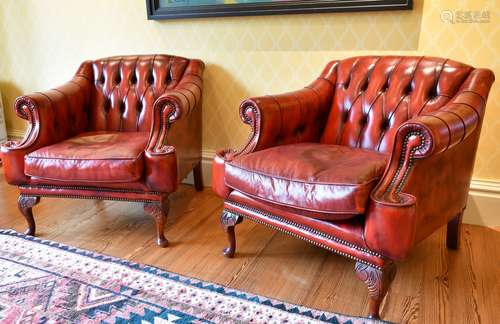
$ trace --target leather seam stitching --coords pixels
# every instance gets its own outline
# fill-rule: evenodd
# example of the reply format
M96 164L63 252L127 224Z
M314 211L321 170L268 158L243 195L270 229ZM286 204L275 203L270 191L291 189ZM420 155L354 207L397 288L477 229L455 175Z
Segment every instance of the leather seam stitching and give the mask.
M470 108L474 111L477 116L478 121L480 120L481 116L479 112L477 111L475 107L470 104L461 102L454 102L449 105L462 105L466 106Z
M459 142L457 143L461 143L465 138L466 134L466 124L464 120L463 120L461 116L456 113L452 111L446 110L440 110L440 112L453 114L454 115L460 120L463 126L463 134ZM451 132L450 133L451 135Z
M307 184L326 185L336 185L340 186L359 187L363 187L374 181L380 179L380 177L374 177L359 184L353 183L342 183L328 182L308 181L304 180L292 179L276 175L269 174L264 172L252 170L247 169L247 168L236 165L231 162L227 162L228 166L234 167L249 173L254 173L271 178L274 178L287 181Z
M192 106L193 108L197 105L197 101L196 96L193 91L188 88L178 88L178 90L183 90L187 91L192 95L194 100L194 104L192 105L191 104L189 100L185 94L184 95L188 103L188 114L190 114L192 110L191 107ZM181 93L183 92L178 91Z
M451 134L452 132L449 125L448 124L445 120L439 117L434 114L432 115L421 115L424 116L432 118L435 118L441 121L446 127L448 131L448 142L445 149L446 150L450 147L451 143Z
M318 77L317 80L322 80L326 81L333 87L335 87L335 83L334 83L330 80L324 77Z
M186 81L182 81L177 85L180 86L186 84L191 84L197 87L200 91L201 94L202 92L201 86L196 83L196 82L189 80ZM188 89L186 88L179 88L182 89ZM188 91L192 92L191 90Z
M77 74L73 77L79 77L84 78L88 82L92 84L94 83L85 75L83 74ZM68 81L71 82L77 83L72 80Z
M483 105L484 106L486 102L486 100L482 95L475 91L468 89L460 91L460 94L465 93L472 93L478 96L479 96L482 101Z

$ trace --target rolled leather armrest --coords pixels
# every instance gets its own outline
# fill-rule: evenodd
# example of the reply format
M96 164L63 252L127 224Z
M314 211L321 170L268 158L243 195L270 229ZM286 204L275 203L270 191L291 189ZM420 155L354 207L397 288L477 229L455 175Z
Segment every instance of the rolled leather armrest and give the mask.
M187 67L183 77L175 89L166 90L155 102L153 106L153 121L147 151L153 155L157 154L162 155L166 151L170 151L170 148L163 148L166 142L167 132L170 124L190 114L201 100L203 83L202 76L204 68L203 62L196 60L191 60Z
M27 178L24 172L24 156L42 147L56 143L76 135L84 131L87 126L87 108L90 97L91 75L91 68L89 62L84 62L73 79L65 84L49 91L35 93L18 97L15 103L15 110L18 117L25 119L29 124L24 138L20 141L9 141L0 147L1 155L5 171L5 177L8 183L17 185L26 183Z
M317 141L325 125L330 108L336 76L335 71L338 62L334 61L329 63L320 76L308 86L300 90L283 94L251 98L243 101L240 107L240 116L243 122L251 126L251 132L250 139L241 153L247 153L283 144Z
M202 76L204 68L203 62L199 60L191 60L186 69L185 73L177 86L173 89L166 90L155 102L153 106L153 118L149 141L145 152L146 166L146 183L151 190L162 192L172 192L176 190L178 184L177 179L177 167L176 150L174 146L167 144L172 141L167 138L171 127L175 127L175 123L190 116L195 109L201 109L199 103L201 102L203 82ZM164 174L170 174L173 176L165 177Z
M402 124L397 131L390 163L382 179L373 193L373 197L394 203L398 203L405 199L397 195L402 188L415 160L429 157L436 154L442 153L463 142L481 125L484 114L485 104L489 90L494 80L494 75L490 70L482 69L477 69L473 71L455 97L448 103L437 111L417 116Z
M230 161L236 156L253 152L282 144L287 144L318 141L327 120L336 79L336 69L338 61L332 61L325 68L319 77L308 86L300 90L283 94L251 98L243 101L240 107L240 117L244 123L251 126L251 131L249 139L242 149L238 151L229 149L217 151L212 164L212 188L221 198L227 198L232 189L225 185L225 163Z
M483 119L486 101L489 90L494 80L494 75L490 70L482 69L475 69L469 76L457 94L445 106L434 112L420 115L406 122L400 126L397 132L391 159L380 182L372 192L370 205L366 216L365 233L365 238L370 248L380 252L393 259L401 259L405 257L412 247L419 230L416 226L419 209L423 204L442 203L446 197L433 197L433 201L429 203L429 197L420 196L422 191L407 187L407 181L410 176L423 177L422 172L433 174L433 179L440 179L441 183L464 183L459 181L445 180L454 175L447 175L433 165L432 160L443 161L438 164L447 167L445 163L456 163L458 151L451 149L461 144L471 145L469 138L473 133L477 135ZM467 192L466 188L452 188L458 192ZM447 220L444 216L442 222L438 226L444 225ZM405 190L414 192L419 195L408 194ZM416 170L416 166L422 163L423 167ZM443 186L442 191L453 190ZM431 162L431 168L424 167ZM473 156L469 157L473 164ZM459 206L460 210L465 206Z

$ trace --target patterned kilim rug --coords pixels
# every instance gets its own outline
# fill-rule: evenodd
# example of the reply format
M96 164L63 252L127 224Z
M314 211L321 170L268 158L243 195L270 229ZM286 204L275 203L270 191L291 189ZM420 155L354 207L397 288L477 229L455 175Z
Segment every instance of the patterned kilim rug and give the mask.
M0 230L0 322L5 323L187 323L310 323L317 322L340 323L377 323L368 319L323 312L243 292L191 278L185 277L150 266L135 263L68 246L54 242L26 236L11 230Z

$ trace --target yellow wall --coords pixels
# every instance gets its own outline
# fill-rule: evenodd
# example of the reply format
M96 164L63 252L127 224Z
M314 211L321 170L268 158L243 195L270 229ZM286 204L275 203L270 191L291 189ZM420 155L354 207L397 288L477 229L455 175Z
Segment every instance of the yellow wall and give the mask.
M320 14L255 17L217 18L164 21L147 21L144 0L92 0L78 1L56 0L0 0L0 89L3 93L9 134L19 134L25 127L24 122L13 114L12 107L15 97L27 92L49 89L69 79L82 60L120 54L153 53L167 53L200 58L206 61L203 141L205 150L242 145L250 130L240 122L237 109L240 101L249 96L283 92L300 88L317 76L325 64L332 59L363 54L422 54L448 57L480 67L490 67L500 77L499 1L476 0L448 1L415 0L414 11ZM497 81L490 97L475 172L475 178L500 179L500 112L494 104L500 101L499 85ZM489 10L491 23L482 24L448 24L440 21L441 10L461 10Z

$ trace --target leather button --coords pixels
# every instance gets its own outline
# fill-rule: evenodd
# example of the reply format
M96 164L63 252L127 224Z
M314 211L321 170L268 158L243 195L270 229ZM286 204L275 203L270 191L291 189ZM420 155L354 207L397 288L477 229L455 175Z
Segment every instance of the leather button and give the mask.
M346 91L348 89L350 82L350 78L346 80L343 85L343 87Z
M124 113L126 108L125 103L126 102L122 101L120 103L120 112L123 114Z
M105 98L107 99L104 102L104 107L103 107L105 112L108 112L111 106L111 100L109 98Z
M381 93L383 93L387 91L389 87L389 80L386 80L386 81L380 90Z
M429 92L428 97L430 99L432 99L438 97L437 85L436 87L432 87Z
M382 122L381 126L381 130L385 131L386 130L388 129L390 124L388 119L383 119Z
M346 110L342 113L342 122L345 123L348 121L349 117L349 112L350 111Z
M368 121L368 117L367 115L363 115L360 121L360 125L364 126L365 125L366 125Z
M154 82L154 77L152 72L150 72L147 77L147 80L148 84L152 85Z
M367 90L369 83L369 79L366 79L362 86L361 85L360 91L363 92Z
M412 83L411 81L405 88L404 91L404 95L408 95L411 94L412 90L413 90Z

